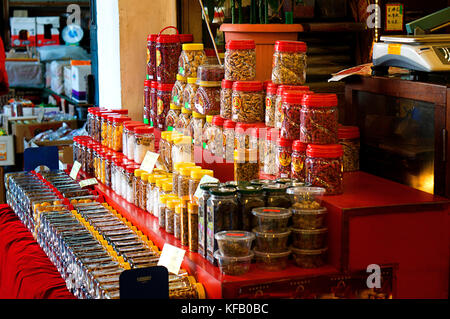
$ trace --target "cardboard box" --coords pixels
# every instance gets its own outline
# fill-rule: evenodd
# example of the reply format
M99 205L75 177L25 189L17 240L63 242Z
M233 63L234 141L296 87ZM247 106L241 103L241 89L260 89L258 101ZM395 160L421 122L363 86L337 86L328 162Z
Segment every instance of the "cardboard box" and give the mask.
M9 135L7 136L0 136L0 166L11 166L15 164L15 163L14 141L13 136Z
M20 46L24 47L28 45L29 46L36 46L36 18L32 17L10 17L11 36L11 40L12 46L16 46L16 47Z
M47 141L43 141L31 143L25 140L24 143L25 148L32 147L58 146L59 159L62 163L67 164L73 164L73 140L65 140Z
M51 129L55 130L62 126L63 123L66 123L72 130L77 128L77 120L71 120L69 121L58 121L41 123L21 124L16 123L12 125L12 132L14 136L15 143L16 153L23 153L24 149L24 139L29 140L35 136L40 133Z
M60 45L59 36L59 30L60 24L59 17L54 16L52 17L36 17L36 38L37 46L54 45ZM51 25L50 34L45 35L45 25Z
M72 99L78 102L87 102L87 76L91 74L91 65L82 65L72 64L76 61L72 61L71 70L71 74L72 82L71 80L72 94Z

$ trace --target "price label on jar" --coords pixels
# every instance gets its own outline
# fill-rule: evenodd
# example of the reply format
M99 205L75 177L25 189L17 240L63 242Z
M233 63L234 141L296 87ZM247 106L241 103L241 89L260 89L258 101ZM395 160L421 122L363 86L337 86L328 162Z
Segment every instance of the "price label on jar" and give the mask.
M170 273L177 274L178 274L179 271L185 254L185 250L179 248L166 243L163 247L159 260L157 265L166 267Z
M145 171L149 173L153 173L152 172L158 159L159 155L160 154L148 151L147 152L141 164L140 169Z
M96 185L98 184L98 180L97 182L96 178L91 178L89 179L83 180L79 182L80 187L85 187L89 186Z
M219 183L219 180L216 178L212 177L208 175L204 175L200 180L197 188L194 194L194 197L199 198L201 195L201 191L200 186L205 183Z
M77 161L75 161L73 165L69 176L73 179L76 180L78 174L81 168L81 163Z

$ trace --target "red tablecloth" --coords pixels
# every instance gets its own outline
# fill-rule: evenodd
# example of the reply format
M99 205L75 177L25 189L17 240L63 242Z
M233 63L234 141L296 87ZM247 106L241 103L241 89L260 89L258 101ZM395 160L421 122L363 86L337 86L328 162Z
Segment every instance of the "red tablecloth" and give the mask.
M0 298L5 299L73 299L75 298L67 289L64 281L55 267L37 243L31 234L21 222L8 205L0 205Z

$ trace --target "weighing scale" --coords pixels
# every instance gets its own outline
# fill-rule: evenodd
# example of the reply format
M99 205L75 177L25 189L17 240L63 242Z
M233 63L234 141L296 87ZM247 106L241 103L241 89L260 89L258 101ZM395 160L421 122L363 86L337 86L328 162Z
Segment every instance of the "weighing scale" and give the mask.
M427 16L412 22L406 25L407 32L415 35L398 35L382 36L379 43L374 43L373 52L373 62L374 70L378 70L382 71L391 66L405 68L413 71L426 72L450 72L450 35L446 34L423 34L449 25L450 7Z

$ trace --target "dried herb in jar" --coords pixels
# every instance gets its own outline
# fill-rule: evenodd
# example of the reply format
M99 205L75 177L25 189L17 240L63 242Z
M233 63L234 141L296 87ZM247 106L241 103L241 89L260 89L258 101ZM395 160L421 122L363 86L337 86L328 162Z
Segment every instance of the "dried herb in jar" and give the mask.
M178 72L178 62L181 52L182 47L180 41L179 35L177 34L173 35L159 34L156 43L156 80L160 83L175 83L176 79L176 75Z
M275 51L273 55L272 82L276 84L280 84L301 85L305 83L306 77L306 45L304 42L294 41L276 41L275 46Z
M254 40L231 40L226 42L225 63L225 79L235 81L251 81L255 79L256 75L256 52L255 50L256 46Z
M220 100L220 116L228 120L231 120L232 114L232 89L233 81L223 79L221 83Z
M263 87L263 83L259 81L248 81L244 82L240 81L233 82L232 105L232 120L236 122L251 123L260 122L264 122L265 118L264 100Z

